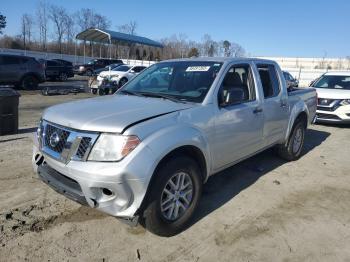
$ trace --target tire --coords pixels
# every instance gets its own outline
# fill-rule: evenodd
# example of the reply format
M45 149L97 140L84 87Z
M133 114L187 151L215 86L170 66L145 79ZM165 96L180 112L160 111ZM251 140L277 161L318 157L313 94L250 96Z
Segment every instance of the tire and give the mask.
M93 75L93 71L89 69L88 69L85 74L87 76L92 76Z
M297 120L292 129L292 131L286 144L280 145L277 148L277 152L280 157L288 161L292 161L296 160L300 158L303 147L306 129L306 125L304 121L300 120Z
M104 91L104 89L100 88L98 90L98 94L101 96L105 94Z
M147 197L144 211L141 220L141 224L148 230L156 235L169 237L177 234L183 231L188 226L190 221L199 202L203 185L199 168L196 162L190 158L181 156L172 158L159 168L154 175L155 179L152 184ZM186 180L182 184L188 185L187 188L182 188L181 193L174 191L169 180L173 180L173 186L179 185L176 183L178 176L182 177ZM165 192L174 192L171 199L169 194ZM176 208L178 212L178 216L176 218ZM162 210L161 203L163 203L163 208ZM184 201L184 197L186 197L186 202ZM164 191L166 187L168 191ZM181 208L181 205L186 208ZM187 192L187 194L180 195ZM187 184L191 181L191 184ZM188 193L191 189L191 193Z
M104 94L107 95L109 94L110 90L109 88L105 88L104 90Z
M38 81L35 76L27 75L29 76L25 76L22 80L21 83L21 87L25 90L33 90L37 89L38 85Z
M126 84L128 81L129 80L125 78L121 78L123 79L120 79L119 84L119 88Z
M59 74L59 80L62 82L67 81L68 77L68 75L66 73L62 72Z
M96 88L92 88L91 91L91 93L95 95L96 93L97 95L97 89Z

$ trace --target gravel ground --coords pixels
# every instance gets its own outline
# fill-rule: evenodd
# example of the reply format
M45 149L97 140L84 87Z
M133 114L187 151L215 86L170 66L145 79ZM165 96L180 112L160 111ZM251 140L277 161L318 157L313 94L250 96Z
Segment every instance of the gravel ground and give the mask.
M286 163L274 155L272 150L268 150L210 178L204 188L203 196L192 226L182 233L172 238L161 238L151 234L139 226L132 228L112 217L75 203L58 194L38 180L31 167L32 136L42 111L48 106L66 101L91 97L91 94L65 95L44 97L38 91L21 92L20 105L20 134L0 137L0 261L219 261L350 261L350 133L349 126L332 126L314 125L308 130L303 156L296 162ZM79 80L70 84L81 84Z

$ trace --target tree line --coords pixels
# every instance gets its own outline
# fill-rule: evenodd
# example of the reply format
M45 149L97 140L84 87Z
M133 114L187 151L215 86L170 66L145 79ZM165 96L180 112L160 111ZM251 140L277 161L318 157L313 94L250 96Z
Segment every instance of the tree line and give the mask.
M246 53L243 47L236 43L228 40L215 41L209 34L205 34L200 41L194 41L190 39L184 34L177 34L158 40L164 45L163 49L146 47L135 44L123 45L113 45L110 50L105 44L93 43L86 43L85 48L83 43L80 40L76 45L74 40L76 34L89 28L111 29L112 25L110 20L105 16L96 12L89 8L83 8L74 12L70 12L65 8L61 6L49 4L44 0L40 0L37 5L34 13L25 13L21 16L19 32L17 35L3 35L0 39L0 47L5 48L30 50L34 51L55 52L65 54L72 54L91 56L98 56L107 57L111 55L115 58L121 58L149 60L161 60L173 58L195 57L202 56L215 56L238 57L245 56ZM136 21L130 21L129 23L116 26L115 30L128 34L137 35L137 31L138 25ZM2 33L2 29L6 27L6 17L0 13L0 36Z

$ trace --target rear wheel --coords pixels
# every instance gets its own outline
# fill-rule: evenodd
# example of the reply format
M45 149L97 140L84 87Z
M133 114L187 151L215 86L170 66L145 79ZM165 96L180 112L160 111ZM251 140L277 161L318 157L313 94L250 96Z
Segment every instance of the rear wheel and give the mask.
M93 71L89 69L89 70L86 71L86 75L88 76L92 76L93 75Z
M59 74L59 77L60 81L67 81L68 77L66 73L62 72Z
M296 160L300 158L303 147L305 134L306 130L306 123L300 119L294 124L294 125L288 140L286 144L280 145L277 147L277 151L279 155L279 156L288 161L291 161Z
M105 94L105 93L104 89L100 88L98 90L98 94L101 96Z
M22 80L21 85L24 90L33 90L37 88L38 86L38 81L34 76L28 75L29 76L25 76Z
M202 190L202 183L200 170L195 161L190 158L180 156L182 157L175 157L166 162L154 175L156 180L155 180L150 189L149 196L145 210L143 213L143 225L151 232L157 235L164 236L172 236L179 233L187 227L199 202Z
M92 88L91 90L92 94L97 94L97 89L96 88Z

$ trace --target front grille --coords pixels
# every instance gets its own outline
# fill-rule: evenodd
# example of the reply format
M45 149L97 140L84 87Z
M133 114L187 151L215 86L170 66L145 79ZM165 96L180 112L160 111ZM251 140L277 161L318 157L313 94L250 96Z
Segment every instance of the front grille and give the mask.
M45 137L44 135L45 146L49 147L52 150L58 153L62 152L66 144L70 132L48 124L45 129Z
M41 141L41 150L46 154L64 163L68 163L71 159L81 161L86 161L86 158L90 151L98 136L98 133L94 132L78 131L68 128L63 127L44 121L41 124L43 132L40 135L39 141Z
M327 107L317 106L317 110L324 111L330 111L331 112L336 110L339 106L335 105L337 106L329 107Z
M317 118L321 119L325 119L338 120L342 120L337 116L332 114L328 114L318 113L316 114Z
M88 149L91 145L91 140L93 140L89 137L83 137L81 140L81 141L77 150L76 155L78 158L83 159Z

